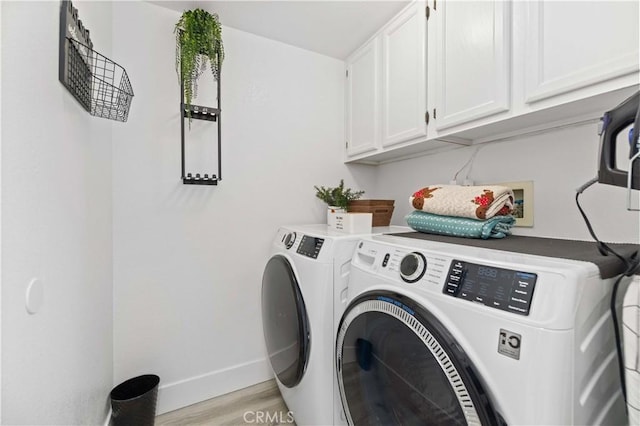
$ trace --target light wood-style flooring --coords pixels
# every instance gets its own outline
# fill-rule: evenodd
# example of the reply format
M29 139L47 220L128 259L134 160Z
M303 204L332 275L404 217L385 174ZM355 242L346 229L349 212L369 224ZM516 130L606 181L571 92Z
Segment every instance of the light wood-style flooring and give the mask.
M274 380L271 380L215 398L164 414L156 417L156 426L196 425L207 426L262 425L295 425L288 413L288 409L281 397L280 393Z

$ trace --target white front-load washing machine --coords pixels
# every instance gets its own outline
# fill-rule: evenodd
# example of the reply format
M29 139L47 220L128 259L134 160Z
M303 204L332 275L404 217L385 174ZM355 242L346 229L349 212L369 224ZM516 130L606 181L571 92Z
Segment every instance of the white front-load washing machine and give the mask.
M333 391L335 334L334 325L335 319L342 312L334 312L334 297L345 297L352 257L357 241L367 234L349 234L332 230L326 225L300 225L283 227L278 230L272 246L272 252L264 270L262 286L262 314L264 337L270 363L283 399L298 425L330 425L333 421L334 405L336 398ZM405 232L410 228L393 226L372 228L372 233Z
M337 331L334 388L342 405L334 416L334 424L377 425L625 425L627 421L621 390L616 349L609 307L613 278L603 279L599 268L594 263L395 236L369 237L358 243L353 258L346 306Z

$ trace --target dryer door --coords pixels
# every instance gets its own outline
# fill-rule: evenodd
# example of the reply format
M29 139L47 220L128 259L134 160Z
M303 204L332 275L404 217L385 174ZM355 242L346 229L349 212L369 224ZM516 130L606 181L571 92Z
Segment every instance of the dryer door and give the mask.
M264 337L272 369L280 382L287 387L295 387L303 377L309 357L310 347L310 328L304 301L295 275L292 266L284 256L276 255L271 258L265 268L262 283L262 313Z
M351 303L344 314L338 331L336 352L338 382L344 410L350 425L498 425L498 418L493 410L470 361L451 335L433 315L409 298L391 292L377 291L364 294Z

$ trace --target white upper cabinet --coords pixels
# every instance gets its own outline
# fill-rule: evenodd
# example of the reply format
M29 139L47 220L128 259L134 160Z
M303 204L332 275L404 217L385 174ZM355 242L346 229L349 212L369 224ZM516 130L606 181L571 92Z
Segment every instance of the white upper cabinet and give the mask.
M639 16L638 1L529 1L527 5L527 18L525 70L525 101L529 104L585 88L597 89L597 86L627 76L635 77L636 85L639 66ZM602 87L602 91L618 88L625 84L618 84L611 87Z
M383 28L381 35L382 41L383 86L382 99L382 146L384 147L426 136L426 123L425 118L426 102L426 17L424 5L420 3L414 3L398 15Z
M440 130L509 110L510 106L511 63L510 1L439 1L435 15L435 41L431 47L436 49L435 64L435 84L436 129Z
M374 164L427 151L444 150L457 144L438 140L427 140L427 6L425 1L415 0L409 4L385 25L366 43L349 57L346 62L348 76L346 88L346 131L347 137L346 162L356 161Z
M415 0L380 29L377 34L347 60L347 140L346 161L378 164L429 152L436 152L464 145L483 143L596 119L640 88L640 70L639 1L500 0Z
M347 132L346 150L348 156L364 153L376 149L380 143L380 83L381 79L380 46L380 38L376 37L364 45L348 58L346 62L347 71L346 98L346 126Z

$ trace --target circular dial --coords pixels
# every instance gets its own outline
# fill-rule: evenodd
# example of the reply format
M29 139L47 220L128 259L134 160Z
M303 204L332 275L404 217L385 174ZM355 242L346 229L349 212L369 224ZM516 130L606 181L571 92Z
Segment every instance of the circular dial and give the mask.
M286 235L284 242L286 248L288 249L292 247L296 239L296 234L295 232L291 232Z
M427 264L426 258L420 252L413 252L406 255L402 260L400 266L400 275L403 280L408 283L414 283L420 280L425 273Z

